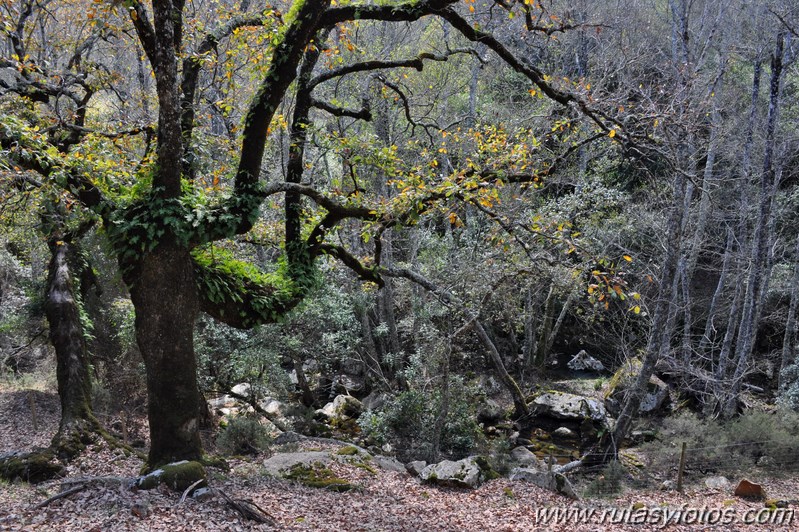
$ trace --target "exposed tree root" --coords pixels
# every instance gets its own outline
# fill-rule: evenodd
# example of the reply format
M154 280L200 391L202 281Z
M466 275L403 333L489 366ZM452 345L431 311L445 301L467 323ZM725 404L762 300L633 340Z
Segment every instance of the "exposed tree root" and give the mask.
M17 451L0 455L0 478L10 481L19 480L32 483L37 483L64 475L65 469L63 464L74 459L90 444L96 442L99 435L111 448L119 448L131 453L142 459L146 458L145 454L129 446L107 432L103 426L93 416L87 420L74 421L62 426L53 438L49 447L28 452Z

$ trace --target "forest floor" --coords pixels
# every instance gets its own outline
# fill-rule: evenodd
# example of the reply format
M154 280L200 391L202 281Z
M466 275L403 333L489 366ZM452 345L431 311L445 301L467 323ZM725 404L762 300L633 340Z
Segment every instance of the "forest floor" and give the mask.
M141 460L100 444L91 447L68 466L67 478L34 485L24 483L0 484L0 530L82 531L237 531L242 530L427 531L647 530L663 528L664 516L670 516L667 530L744 530L744 518L774 518L775 514L764 513L763 502L750 502L716 490L690 486L682 493L653 490L629 490L612 498L572 500L530 484L503 479L491 480L473 491L424 485L407 474L378 469L372 470L337 461L330 466L336 475L355 485L356 489L341 493L311 487L265 475L262 464L266 456L230 460L231 471L210 469L210 485L233 499L247 499L271 515L272 524L257 524L238 515L219 494L205 503L188 498L181 503L181 494L164 489L132 492L126 484L140 472ZM46 445L57 427L59 404L57 394L41 390L0 389L0 453ZM799 518L790 520L799 494L799 480L790 478L759 478L772 498L787 500L791 503L782 524L756 527L771 530L797 530ZM92 484L74 494L40 506L48 498L60 492L63 480L96 477L123 479ZM539 512L572 509L573 513L560 520L545 517ZM332 445L309 441L301 443L303 449L326 450ZM705 524L698 524L698 512L705 510Z

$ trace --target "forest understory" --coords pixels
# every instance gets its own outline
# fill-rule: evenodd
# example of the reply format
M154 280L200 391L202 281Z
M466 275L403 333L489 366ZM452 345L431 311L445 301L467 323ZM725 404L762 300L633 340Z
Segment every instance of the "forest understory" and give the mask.
M148 491L129 488L139 475L144 461L120 449L112 449L100 438L67 466L64 477L36 484L6 481L0 484L0 531L193 531L284 530L391 531L434 530L444 531L601 530L665 529L670 530L741 530L745 519L761 519L758 530L796 530L792 514L774 518L774 505L778 500L782 511L793 511L799 504L799 476L755 467L726 474L732 480L747 478L764 486L769 500L743 498L733 495L731 485L708 487L704 482L715 473L697 468L687 474L682 494L651 479L637 483L627 474L615 488L596 481L608 472L594 471L569 475L581 499L576 501L528 482L497 478L474 489L439 486L423 482L404 471L394 471L361 462L335 461L328 466L339 480L353 486L345 491L306 486L302 481L284 479L267 471L262 462L272 456L289 453L326 451L335 458L348 443L310 440L271 447L267 452L226 458L228 469L209 468L210 485L221 492L200 500L163 486ZM25 382L0 385L0 453L40 446L46 447L60 420L58 395L40 383ZM540 509L595 509L595 516L550 519L539 515ZM267 522L262 523L242 515L228 503L229 499L256 504ZM130 419L129 437L146 444L146 418ZM646 449L629 448L624 455L645 459ZM649 508L656 509L647 526L640 516ZM214 449L215 433L203 434L210 449ZM120 417L107 419L108 424L119 426ZM671 512L670 521L661 521L663 512ZM677 469L673 467L665 475L670 478ZM614 509L619 513L600 516ZM704 510L705 518L696 517Z

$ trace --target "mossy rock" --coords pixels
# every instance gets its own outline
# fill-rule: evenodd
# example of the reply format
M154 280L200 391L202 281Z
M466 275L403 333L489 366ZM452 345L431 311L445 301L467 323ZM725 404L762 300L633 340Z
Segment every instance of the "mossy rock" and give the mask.
M149 490L163 484L176 491L184 491L198 481L203 480L194 488L198 488L207 486L207 477L206 470L200 462L192 461L182 461L165 465L138 479L136 485L139 489Z
M0 478L11 481L20 480L33 483L41 482L56 477L64 476L65 468L54 459L54 455L51 450L47 449L43 451L36 451L28 453L14 452L0 455Z
M627 387L634 382L642 366L642 362L637 358L633 358L620 366L608 382L604 395L605 399L610 398L619 387L620 386Z
M482 456L478 456L475 458L475 462L482 472L483 478L486 481L501 478L501 476L491 465L486 457Z
M355 489L354 485L341 478L336 476L329 468L324 467L320 464L315 464L310 466L302 464L297 464L282 476L289 480L293 480L310 487L327 489L338 492L343 492Z

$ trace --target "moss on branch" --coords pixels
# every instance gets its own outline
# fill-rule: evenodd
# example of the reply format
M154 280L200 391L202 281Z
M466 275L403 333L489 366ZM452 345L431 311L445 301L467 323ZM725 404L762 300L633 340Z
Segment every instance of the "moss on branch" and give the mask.
M312 259L308 258L290 264L282 260L276 272L264 273L248 263L234 259L229 252L214 247L204 247L193 252L195 277L200 297L202 310L220 321L237 328L250 328L260 324L278 322L318 284L318 277Z

